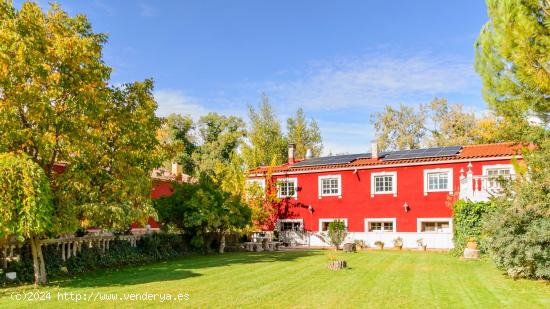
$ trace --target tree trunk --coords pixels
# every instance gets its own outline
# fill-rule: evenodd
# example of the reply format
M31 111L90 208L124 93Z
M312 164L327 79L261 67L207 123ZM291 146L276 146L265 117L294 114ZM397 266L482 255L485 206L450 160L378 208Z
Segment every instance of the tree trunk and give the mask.
M44 258L43 256L42 245L38 240L36 240L37 244L38 262L39 260L40 268L40 279L41 277L40 283L44 285L48 284Z
M225 238L226 240L226 235L225 231L222 231L220 236L219 247L219 253L222 254L224 253L225 245L226 245Z
M30 243L32 256L33 263L34 277L34 283L36 288L39 285L40 281L40 268L37 255L38 255L36 245L34 238L35 237L31 237L30 239Z
M34 282L36 287L40 284L46 284L47 282L44 259L43 258L41 247L37 239L33 236L30 236L30 243L33 262L33 268L35 280Z

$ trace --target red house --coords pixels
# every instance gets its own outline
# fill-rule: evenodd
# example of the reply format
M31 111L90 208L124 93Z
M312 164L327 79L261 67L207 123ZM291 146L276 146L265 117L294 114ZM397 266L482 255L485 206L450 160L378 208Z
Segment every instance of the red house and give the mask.
M347 241L364 240L370 247L377 241L381 241L391 248L393 239L401 236L405 247L416 247L419 238L430 248L452 248L452 203L458 199L487 200L491 195L500 193L498 177L512 177L516 174L512 164L512 158L521 159L521 145L510 143L445 147L387 152L379 152L374 144L370 153L313 158L297 161L294 157L294 145L289 145L288 163L270 168L270 174L276 184L277 194L280 198L278 214L274 226L283 241L300 245L325 246L324 236L330 222L337 219L345 221L348 232ZM251 171L247 182L257 184L265 188L268 167L260 167Z

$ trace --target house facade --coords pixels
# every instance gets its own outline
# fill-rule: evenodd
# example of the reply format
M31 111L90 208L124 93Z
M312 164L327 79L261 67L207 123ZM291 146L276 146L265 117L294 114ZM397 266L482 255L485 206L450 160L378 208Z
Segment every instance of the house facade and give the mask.
M376 241L381 241L391 248L393 239L401 236L405 247L417 247L417 240L421 239L430 248L452 248L452 206L458 198L477 201L488 200L490 196L500 193L500 177L514 177L515 173L512 163L514 159L521 160L521 146L510 143L460 146L389 152L379 152L374 144L370 153L294 160L294 146L290 144L288 163L273 167L260 167L251 171L247 180L249 185L256 185L268 190L276 190L278 198L278 214L274 221L273 229L278 231L283 241L298 245L327 246L326 233L329 223L336 219L343 220L347 226L348 234L346 241L362 240L372 247ZM266 177L272 177L267 183L275 183L272 189L266 188Z

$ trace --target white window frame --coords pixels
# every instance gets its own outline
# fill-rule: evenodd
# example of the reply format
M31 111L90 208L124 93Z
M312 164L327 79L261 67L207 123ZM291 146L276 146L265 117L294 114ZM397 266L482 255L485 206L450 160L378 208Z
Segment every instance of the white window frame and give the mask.
M277 197L280 198L293 198L297 199L298 190L297 179L298 178L278 178L277 180L276 178L277 186ZM278 182L293 182L294 186L294 195L283 196L281 193L280 187L280 183Z
M484 176L489 176L488 174L488 170L495 169L509 169L510 171L510 175L514 175L516 174L514 166L511 164L497 164L493 165L483 165L482 168L482 172Z
M296 222L300 223L300 229L298 230L303 231L304 229L304 223L303 219L278 219L277 222L277 229L278 231L282 231L282 224L283 222L287 222L296 223Z
M393 194L394 197L398 196L397 195L397 172L395 171L393 172L383 172L371 173L371 197L374 197L374 195ZM392 191L388 192L376 192L375 179L376 176L392 176Z
M346 218L322 218L320 219L319 220L319 232L325 232L327 231L323 231L322 228L323 223L328 222L332 222L336 220L339 220L344 222L347 231L348 227L348 219Z
M510 177L515 177L516 173L514 166L511 164L495 164L493 165L486 165L482 166L482 172L483 176L485 176L487 182L486 183L487 187L494 189L502 188L501 187L499 183L497 183L498 176L494 178L490 179L489 178L488 170L501 169L507 169L511 172L509 173ZM495 186L490 186L491 182L498 184Z
M427 196L429 192L449 192L450 195L452 195L454 190L453 177L453 169L451 168L438 168L436 169L425 169L424 172L424 195ZM428 175L433 173L447 173L448 181L448 188L446 189L429 189L429 182Z
M342 196L342 184L341 175L325 175L323 176L318 176L318 195L320 200L323 196L338 196L340 199ZM338 192L336 193L323 194L322 185L323 180L328 179L334 179L334 178L338 179Z
M395 233L397 230L397 222L396 218L366 218L364 221L364 229L366 233ZM374 223L376 222L392 222L393 228L392 232L383 230L381 231L373 231L369 232L369 223Z
M453 232L453 223L452 218L446 217L448 218L417 218L417 232L420 233L445 234L452 234ZM421 227L423 222L448 222L449 224L449 232L423 232L421 231Z

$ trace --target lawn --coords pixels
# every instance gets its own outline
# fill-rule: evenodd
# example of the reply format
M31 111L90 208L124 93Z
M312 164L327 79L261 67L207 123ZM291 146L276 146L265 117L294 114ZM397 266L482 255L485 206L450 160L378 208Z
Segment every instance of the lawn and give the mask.
M327 251L301 251L297 252L255 253L227 253L223 255L193 256L151 265L125 268L117 271L102 271L52 282L51 286L38 290L50 295L51 300L41 301L19 301L10 299L19 293L35 290L30 286L4 289L0 290L0 307L11 308L37 306L44 308L77 307L81 308L188 307L295 307L299 308L320 307L346 308L353 307L386 308L398 307L403 308L423 307L444 308L452 307L499 308L505 307L526 308L550 308L550 286L547 282L508 279L487 260L477 261L462 261L445 253L380 251L341 254L348 262L349 269L338 271L327 270ZM67 292L82 296L116 294L119 299L101 301L97 300L82 301L58 300L58 295ZM135 297L146 297L143 293L156 294L156 300L119 300L125 297L130 297L130 293L141 294ZM160 297L167 294L183 299L160 302Z

